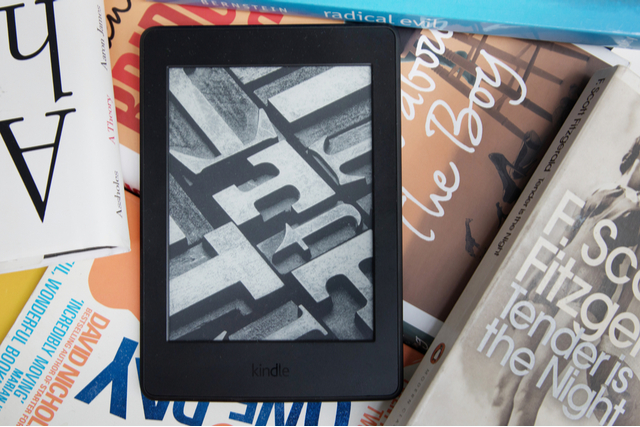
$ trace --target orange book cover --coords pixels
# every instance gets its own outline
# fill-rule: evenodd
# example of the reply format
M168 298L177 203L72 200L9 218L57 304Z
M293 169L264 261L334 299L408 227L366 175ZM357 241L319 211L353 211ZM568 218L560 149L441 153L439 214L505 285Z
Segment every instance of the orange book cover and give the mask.
M434 31L399 28L401 59L403 220L404 296L404 343L425 352L512 206L525 182L590 76L608 63L574 45ZM159 25L222 25L331 23L335 21L292 16L133 0L105 0L118 126L123 155L125 182L133 192L139 191L139 125L140 97L139 44L141 35L146 28Z
M401 30L402 52L401 65L403 218L403 269L405 312L405 342L425 351L435 335L422 333L425 324L435 323L434 333L446 318L530 176L584 87L594 72L608 66L608 62L573 45L428 30Z

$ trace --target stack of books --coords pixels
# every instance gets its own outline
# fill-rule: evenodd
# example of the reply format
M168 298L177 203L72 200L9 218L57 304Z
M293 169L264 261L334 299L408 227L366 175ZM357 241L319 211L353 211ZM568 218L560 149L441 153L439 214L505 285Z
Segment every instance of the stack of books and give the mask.
M635 170L639 134L633 112L638 110L637 80L623 67L629 63L600 45L640 48L637 7L601 2L566 11L602 19L550 23L553 14L501 5L497 14L484 4L462 9L463 1L425 13L402 2L388 9L354 4L339 7L328 1L265 1L255 5L208 1L201 2L125 0L62 0L17 6L5 1L0 8L2 59L0 105L0 191L6 203L0 211L0 272L40 268L0 276L0 286L34 290L30 297L12 290L0 354L0 421L4 424L142 424L146 423L320 425L568 423L578 420L634 423L639 388L634 363L640 327L638 321L637 196ZM143 30L156 25L259 25L336 23L330 19L397 24L401 67L405 380L408 386L397 400L381 402L233 403L151 401L139 391L140 266L139 93L139 41Z

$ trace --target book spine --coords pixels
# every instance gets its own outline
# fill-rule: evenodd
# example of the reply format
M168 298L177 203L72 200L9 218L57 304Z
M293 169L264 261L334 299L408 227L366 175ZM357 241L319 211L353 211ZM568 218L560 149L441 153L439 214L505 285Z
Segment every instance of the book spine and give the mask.
M125 188L121 160L121 154L116 113L116 103L112 80L112 71L108 43L108 24L103 0L94 0L77 6L83 8L88 20L92 18L83 30L88 42L79 45L83 50L83 57L92 59L78 64L83 68L79 71L85 76L81 88L81 93L87 106L91 105L96 111L84 125L87 134L94 133L83 154L93 163L96 170L95 193L109 194L111 196L102 199L102 210L107 213L101 220L105 229L110 229L109 235L114 237L103 237L106 239L115 239L112 244L118 246L125 242L128 247L128 229L121 226L127 219L124 191Z
M158 0L164 2L282 14L294 14L365 23L381 23L413 28L447 30L462 32L586 44L640 48L640 32L636 24L640 19L640 10L633 4L612 3L601 0L586 5L582 3L547 1L529 2L516 8L508 0L492 0L472 1L462 0L439 2L407 2L351 0L347 1L325 0L260 0L249 2L240 2L220 0Z
M421 406L431 393L439 393L434 387L429 387L434 381L449 352L463 332L475 310L482 305L483 296L488 290L493 278L507 260L507 254L519 244L520 237L526 237L526 222L533 214L546 189L553 185L553 178L561 163L570 151L581 130L586 124L597 102L618 67L612 67L595 73L575 105L535 172L530 179L518 200L468 284L437 336L432 345L433 350L425 356L390 415L387 425L401 425L424 424L427 414L421 413Z

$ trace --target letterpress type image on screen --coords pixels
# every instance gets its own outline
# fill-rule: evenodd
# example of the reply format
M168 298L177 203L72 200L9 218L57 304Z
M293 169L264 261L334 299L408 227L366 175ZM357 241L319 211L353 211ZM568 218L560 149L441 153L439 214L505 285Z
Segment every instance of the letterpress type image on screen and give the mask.
M168 67L169 203L169 244L168 339L191 341L258 341L327 340L368 341L374 337L373 279L371 66L365 65L288 67Z

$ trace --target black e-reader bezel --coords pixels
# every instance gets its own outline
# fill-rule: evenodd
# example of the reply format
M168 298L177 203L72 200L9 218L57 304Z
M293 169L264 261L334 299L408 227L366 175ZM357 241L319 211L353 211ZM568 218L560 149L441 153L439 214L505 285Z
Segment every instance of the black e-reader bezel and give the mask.
M396 33L391 27L360 25L313 25L300 26L156 27L146 30L141 39L140 69L141 75L141 323L141 388L146 395L156 400L261 401L378 400L394 398L402 389L402 330L400 136L399 95L399 68ZM336 66L370 65L371 75L372 198L373 266L373 317L375 325L372 339L349 341L214 341L190 341L170 340L168 332L169 304L169 160L169 69L197 67L292 67L325 65Z

